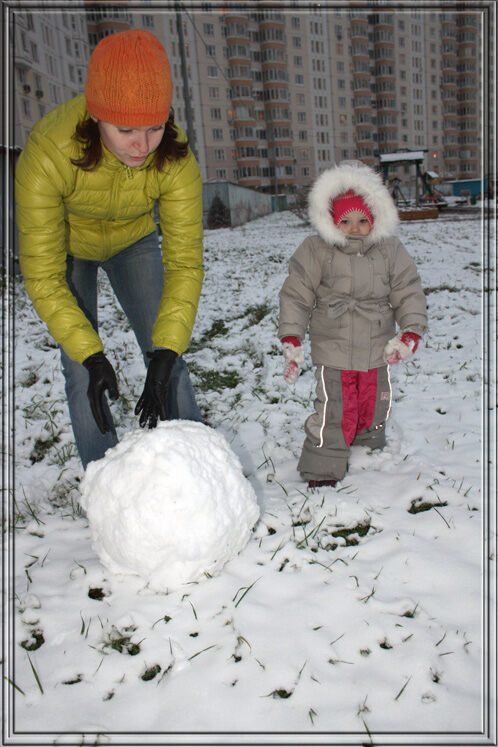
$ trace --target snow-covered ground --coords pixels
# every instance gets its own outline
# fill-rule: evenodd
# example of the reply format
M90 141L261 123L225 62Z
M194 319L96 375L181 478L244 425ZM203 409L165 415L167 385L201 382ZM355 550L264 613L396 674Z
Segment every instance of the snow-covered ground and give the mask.
M411 362L391 368L394 396L385 451L353 450L348 474L336 489L307 490L296 472L305 418L312 408L314 377L309 359L294 389L285 386L277 330L278 292L286 274L288 258L309 231L290 212L268 216L237 228L205 232L206 278L188 360L205 422L224 435L238 455L260 503L261 517L245 549L216 576L166 594L152 592L140 578L107 573L92 550L89 524L78 507L80 468L72 438L56 347L17 283L15 305L15 506L8 570L11 580L6 630L12 641L4 681L8 744L180 744L185 743L314 744L483 743L478 735L494 729L493 699L487 687L495 669L488 642L495 601L487 608L495 556L494 511L483 465L484 419L488 406L483 378L483 325L487 312L483 279L495 280L482 251L481 221L470 217L402 224L399 234L416 260L427 295L431 331ZM132 412L145 380L141 355L106 282L102 278L99 311L106 352L118 370L121 398L110 405L122 432L139 427Z

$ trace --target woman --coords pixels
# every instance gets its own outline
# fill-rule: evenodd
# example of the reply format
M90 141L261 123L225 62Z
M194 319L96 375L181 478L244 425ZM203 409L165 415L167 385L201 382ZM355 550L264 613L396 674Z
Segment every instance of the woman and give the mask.
M137 338L148 368L144 388L135 409L141 427L155 427L158 418L201 419L185 364L181 356L189 343L202 285L202 183L198 165L181 130L175 125L171 108L173 86L166 52L154 35L141 29L116 33L101 40L90 59L84 95L78 96L50 112L33 128L16 168L16 204L20 249L20 263L27 291L37 312L59 344L73 431L84 468L118 441L104 391L114 400L119 396L115 371L104 353L97 322L97 268L105 272ZM151 211L158 201L162 241L161 251Z

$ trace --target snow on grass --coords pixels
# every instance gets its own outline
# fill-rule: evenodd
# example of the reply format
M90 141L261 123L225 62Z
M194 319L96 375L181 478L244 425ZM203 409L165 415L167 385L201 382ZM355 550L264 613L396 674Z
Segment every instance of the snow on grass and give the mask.
M305 418L312 408L314 379L306 341L307 361L295 388L286 387L282 375L283 361L277 337L278 293L287 271L287 260L308 232L291 214L282 212L236 228L206 232L206 278L191 346L186 356L205 421L223 434L239 457L261 505L261 518L247 547L216 576L166 594L154 593L139 578L108 574L92 551L89 525L78 504L81 470L73 443L57 350L19 286L16 290L16 426L14 540L14 657L7 671L16 732L34 732L38 744L64 742L61 732L105 734L108 742L166 744L171 732L194 732L196 739L210 732L328 734L328 743L341 744L341 732L352 732L360 743L381 732L480 733L485 694L483 690L483 513L481 445L483 261L479 220L451 220L401 225L401 237L417 262L429 304L430 332L413 361L392 368L394 399L384 452L353 449L349 471L337 488L308 491L296 472ZM132 410L144 384L144 361L104 278L100 281L99 314L106 351L117 368L121 397L111 405L121 434L138 426ZM214 738L238 744L236 735Z

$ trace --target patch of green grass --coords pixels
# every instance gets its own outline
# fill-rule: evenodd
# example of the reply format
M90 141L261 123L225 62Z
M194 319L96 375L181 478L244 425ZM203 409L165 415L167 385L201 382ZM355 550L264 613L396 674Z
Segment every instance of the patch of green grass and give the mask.
M282 688L281 689L277 689L273 691L268 695L272 696L275 699L287 699L291 697L293 693Z
M40 630L36 629L30 632L31 638L23 641L19 644L27 651L35 651L43 645L45 641L43 634Z
M342 537L345 541L346 546L358 545L358 539L354 535L361 537L365 536L371 528L370 522L359 522L354 526L341 528L331 532L331 536L336 537Z
M411 501L410 508L408 509L408 513L415 514L429 510L436 507L443 507L449 504L445 501L432 502L430 501L424 501L422 497L417 497Z
M34 385L39 379L39 378L35 371L30 371L28 375L23 379L20 381L20 385L24 387L28 388Z
M55 434L46 438L38 437L35 442L32 450L30 454L30 459L32 465L43 460L50 449L56 444L60 442L60 435Z
M157 676L161 670L161 666L157 664L151 667L147 668L143 674L141 675L141 679L144 681L149 681L153 679Z
M81 674L77 674L74 678L70 680L65 681L64 680L62 684L67 685L71 685L76 684L82 681L82 676Z
M199 370L198 368L197 374L201 380L199 386L200 390L204 392L212 390L220 392L221 390L226 388L231 389L235 388L238 384L242 382L242 378L237 371L231 370Z
M113 626L112 627L104 643L104 648L108 647L120 653L126 653L133 657L140 652L140 645L131 641L132 634L136 630L133 627L125 628L122 632Z
M244 316L248 316L247 317L248 326L252 326L259 323L263 320L265 316L272 311L272 307L266 302L264 303L249 306L244 313Z
M210 329L205 332L198 340L192 340L189 345L188 352L195 352L201 349L205 344L207 342L218 336L224 336L228 334L230 330L226 325L225 320L221 319L217 319L213 321Z

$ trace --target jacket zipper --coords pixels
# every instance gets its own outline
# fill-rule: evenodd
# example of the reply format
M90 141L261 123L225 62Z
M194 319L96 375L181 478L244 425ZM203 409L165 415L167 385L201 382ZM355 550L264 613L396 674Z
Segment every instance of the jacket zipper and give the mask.
M117 170L113 180L111 191L110 210L107 219L112 221L114 219L116 199L119 183L121 176L122 172L121 170ZM125 166L124 170L128 179L133 179L133 170L130 166Z

